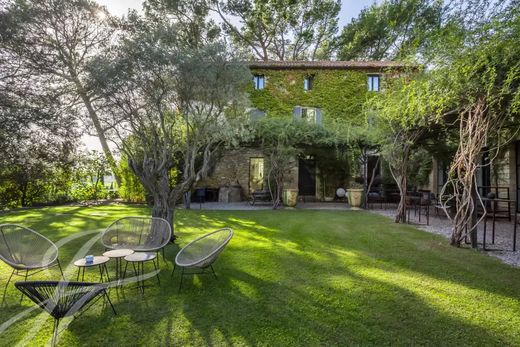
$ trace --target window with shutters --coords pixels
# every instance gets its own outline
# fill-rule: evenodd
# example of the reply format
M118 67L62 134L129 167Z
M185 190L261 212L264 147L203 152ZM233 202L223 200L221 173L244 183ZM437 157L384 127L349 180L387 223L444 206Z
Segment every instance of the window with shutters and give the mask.
M314 76L310 75L311 76L307 76L304 80L304 90L307 91L312 90L313 86Z
M301 119L310 123L316 123L316 108L314 108L302 107L301 112Z
M320 108L310 107L306 107L296 106L293 110L293 115L295 120L301 120L316 124L321 124L321 110Z
M254 75L253 78L254 88L257 89L264 89L265 85L265 76L263 75Z
M377 92L380 90L380 76L378 75L368 75L368 91L372 91Z

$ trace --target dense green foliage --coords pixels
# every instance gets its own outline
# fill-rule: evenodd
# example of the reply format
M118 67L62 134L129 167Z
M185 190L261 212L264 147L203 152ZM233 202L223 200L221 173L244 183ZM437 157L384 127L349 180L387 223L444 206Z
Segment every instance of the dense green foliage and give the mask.
M292 118L294 106L317 107L322 109L323 125L330 125L336 121L348 122L354 124L360 124L364 122L363 105L370 94L367 90L367 72L339 70L260 70L254 69L252 73L266 76L265 88L257 90L251 85L248 89L250 95L251 103L257 108L266 112L268 117ZM312 90L304 91L304 79L309 76L314 76Z
M117 317L100 302L69 324L60 335L59 346L130 345L267 345L271 346L332 345L435 345L450 346L473 345L499 346L520 344L519 270L481 253L451 248L442 237L420 231L408 225L398 225L383 217L363 212L311 211L182 211L177 212L176 227L179 233L178 244L166 247L167 267L162 260L161 286L151 277L143 299L130 285L122 291L111 290L110 294L118 313ZM149 209L124 206L107 206L90 208L53 208L16 212L0 216L0 223L23 222L54 241L86 231L102 230L119 217L131 215L149 215ZM179 248L201 234L223 226L234 228L235 236L215 264L218 280L206 275L186 278L181 293L177 294L179 273L171 279L172 260ZM47 314L32 311L2 333L1 344L39 346L46 344L51 337L52 323ZM18 305L19 293L10 284L7 297L8 304L0 313L2 323L35 304L27 300ZM82 254L76 253L94 234L74 239L60 248L60 259L65 266ZM36 275L35 279L58 278L58 269ZM104 249L97 241L85 254L99 254ZM97 281L99 276L97 270L86 271L86 280ZM76 277L76 268L72 265L65 271L69 278ZM0 274L4 279L8 274L8 268L1 263ZM110 275L114 270L114 263L109 263Z
M94 63L89 66L90 77L96 91L108 106L104 111L111 115L109 134L128 161L128 166L139 179L147 195L153 203L152 215L166 219L173 224L175 204L199 181L209 174L213 160L219 150L227 146L237 145L249 135L245 128L246 115L245 108L247 102L245 88L251 76L247 66L222 42L205 43L203 37L198 38L202 43L194 46L192 42L187 42L182 28L168 19L158 21L156 16L133 14L124 20L124 30L120 31L121 39L107 50L100 53Z
M343 60L354 60L358 59L369 60L402 59L414 54L425 46L430 38L440 30L444 8L443 1L433 0L386 0L362 10L358 17L344 27L342 32L338 39L338 57Z
M146 202L145 190L142 184L139 179L135 174L128 166L128 161L123 158L119 163L118 168L121 178L122 183L119 189L118 194L124 201L131 202L137 202L142 203Z
M57 141L45 143L45 148L42 143L36 142L32 145L24 142L18 154L11 159L8 165L0 169L0 209L7 208L26 207L53 204L61 204L75 201L94 200L112 198L116 197L115 187L104 183L104 177L109 174L108 164L102 154L95 151L91 152L72 152L70 147L59 147L64 145ZM51 141L55 141L54 137Z
M332 42L338 29L338 16L341 4L339 0L231 0L227 1L208 1L209 7L221 20L223 30L233 41L237 46L250 52L248 56L261 60L310 60L330 58L332 50Z

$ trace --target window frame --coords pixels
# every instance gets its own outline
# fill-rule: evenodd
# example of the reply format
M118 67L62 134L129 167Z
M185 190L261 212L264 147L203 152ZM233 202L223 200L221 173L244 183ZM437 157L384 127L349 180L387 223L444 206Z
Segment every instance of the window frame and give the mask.
M318 124L317 115L318 112L316 107L301 107L301 113L300 117L302 121L308 122L312 124ZM312 111L313 115L313 119L311 123L311 119L307 118L309 114L309 111Z
M261 74L254 74L253 77L253 85L255 90L263 90L265 87L265 82L266 80L265 75Z
M379 74L368 74L367 77L367 81L368 91L371 92L379 92L381 89L381 75ZM373 88L375 87L374 81L377 80L377 89Z
M260 160L261 158L262 164L262 175L261 180L262 178L261 188L259 189L265 189L265 164L266 162L265 157L261 156L251 156L248 161L249 167L248 183L248 187L250 194L255 191L254 190L251 185L252 181L252 162L255 160Z
M305 91L309 91L313 90L314 82L314 75L307 75L304 79L304 89Z

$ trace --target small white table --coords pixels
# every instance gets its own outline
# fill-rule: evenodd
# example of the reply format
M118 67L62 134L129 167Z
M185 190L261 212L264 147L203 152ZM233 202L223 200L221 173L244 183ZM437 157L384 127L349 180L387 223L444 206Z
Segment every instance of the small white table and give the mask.
M79 259L74 262L74 264L78 269L77 277L77 281L79 281L80 273L82 272L81 280L84 281L85 269L96 266L99 268L100 276L100 282L103 282L103 276L105 273L109 283L110 279L106 265L106 263L111 259L105 256L93 256L93 262L87 263L85 258Z
M122 277L123 273L122 264L121 258L123 258L134 253L134 250L128 249L113 249L115 250L110 250L103 253L103 256L106 257L115 259L116 264L116 279L119 286L120 284L120 280L123 276Z
M160 286L160 281L158 268L155 259L157 258L157 254L154 252L135 252L135 253L125 256L124 259L126 262L125 269L123 274L123 278L127 277L126 276L126 270L129 263L131 263L134 269L134 273L137 278L137 288L144 296L144 263L152 260L154 268L156 272L156 276Z

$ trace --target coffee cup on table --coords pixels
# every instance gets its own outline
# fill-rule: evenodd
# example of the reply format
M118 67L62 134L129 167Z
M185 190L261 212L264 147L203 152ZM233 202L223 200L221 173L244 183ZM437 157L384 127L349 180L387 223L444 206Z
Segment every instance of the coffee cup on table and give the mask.
M85 260L87 264L92 264L94 260L94 256L92 255L87 255L86 257L85 255Z

